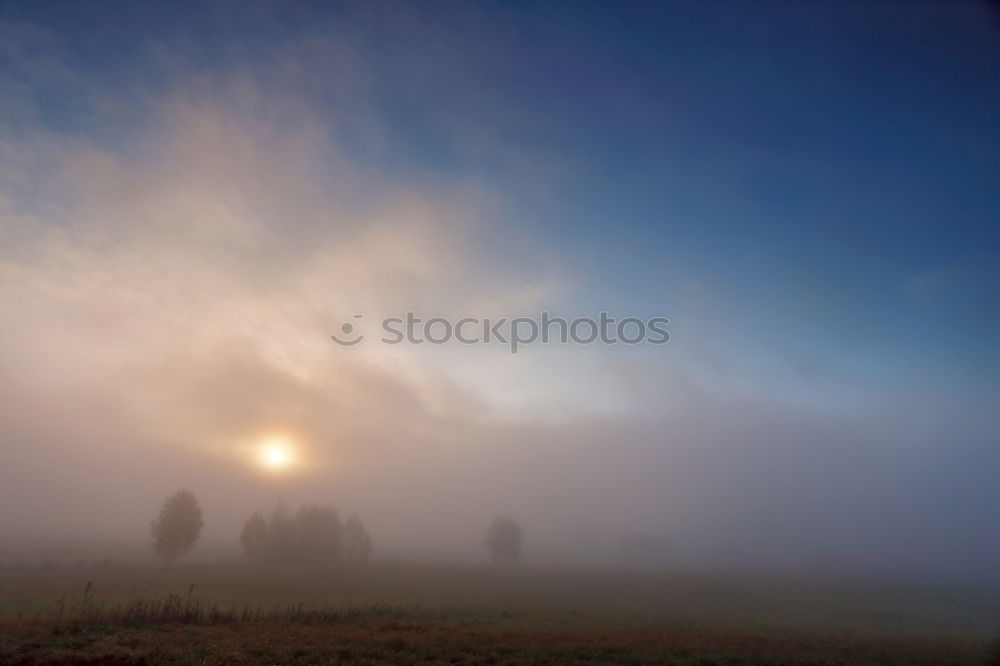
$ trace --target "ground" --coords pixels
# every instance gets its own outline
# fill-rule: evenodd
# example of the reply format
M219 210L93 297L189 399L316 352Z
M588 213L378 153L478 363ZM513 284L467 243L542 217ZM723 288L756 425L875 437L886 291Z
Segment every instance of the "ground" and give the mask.
M940 583L679 573L390 563L363 566L269 568L233 563L156 568L109 565L8 570L0 574L0 663L123 663L174 664L475 663L872 664L982 664L991 655L991 640L1000 622L997 589Z

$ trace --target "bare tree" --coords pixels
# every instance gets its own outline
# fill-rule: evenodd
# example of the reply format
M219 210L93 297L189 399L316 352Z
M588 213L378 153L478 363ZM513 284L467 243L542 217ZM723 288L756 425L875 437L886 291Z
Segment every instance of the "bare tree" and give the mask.
M192 548L197 541L204 525L201 508L194 494L187 490L181 490L167 498L161 508L158 516L151 524L154 553L168 564L172 564L177 558Z
M245 553L249 557L253 559L263 559L270 555L270 537L267 523L260 512L254 512L246 522L240 536L240 540Z
M359 518L357 514L352 514L347 521L344 528L343 550L345 559L357 561L366 561L370 559L372 552L372 541L370 535Z
M520 559L522 543L522 530L511 518L501 517L494 519L489 528L485 542L493 561L497 563L511 563Z

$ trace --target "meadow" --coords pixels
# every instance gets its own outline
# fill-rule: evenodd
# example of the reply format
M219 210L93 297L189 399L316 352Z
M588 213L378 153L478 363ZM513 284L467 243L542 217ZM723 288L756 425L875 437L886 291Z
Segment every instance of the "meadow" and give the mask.
M262 566L246 563L228 562L160 567L115 565L7 569L0 574L0 663L148 663L153 664L254 663L630 663L723 664L979 664L996 662L993 643L1000 620L997 588L928 581L569 568L384 562L326 567Z

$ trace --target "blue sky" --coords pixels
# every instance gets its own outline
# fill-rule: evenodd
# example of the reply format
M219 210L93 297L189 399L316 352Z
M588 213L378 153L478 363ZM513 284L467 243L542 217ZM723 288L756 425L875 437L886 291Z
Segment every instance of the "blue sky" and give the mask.
M673 273L700 274L744 328L737 343L752 348L801 344L823 361L892 364L909 383L908 365L946 380L993 384L998 371L997 237L998 56L995 16L986 3L859 6L840 3L778 4L760 7L744 3L636 3L614 9L602 3L486 3L475 6L300 5L290 8L258 3L225 6L34 5L8 4L6 16L49 26L83 85L156 94L183 70L264 64L288 41L346 34L370 63L376 81L369 107L384 122L385 145L375 150L357 140L356 152L382 174L414 172L486 183L508 196L507 224L561 249L582 273L581 306L670 311L681 326ZM121 139L120 118L111 130L86 102L56 89L38 95L39 114L50 123ZM326 63L317 61L307 73L309 102L336 114L337 100L318 83ZM169 59L156 54L169 46L180 52Z
M987 3L706 2L636 3L48 3L6 2L0 8L3 105L0 126L8 138L2 181L11 229L31 241L5 258L41 301L60 306L45 276L72 275L90 258L114 258L101 239L122 237L122 256L145 252L166 258L175 242L232 273L190 272L221 291L254 280L237 270L246 261L278 266L292 256L311 266L310 246L335 254L351 244L313 218L337 218L336 229L368 228L384 198L428 221L430 232L396 229L389 237L418 277L380 294L396 273L349 274L362 287L313 317L325 323L358 307L498 308L671 317L669 349L602 350L582 362L571 352L541 352L494 386L465 386L469 394L562 398L657 410L664 406L608 387L619 383L675 398L686 381L711 401L761 401L823 441L832 422L871 442L927 441L914 445L917 472L893 477L906 498L936 487L925 470L952 466L966 507L988 500L997 460L994 408L1000 375L1000 170L1000 44L997 12ZM189 209L171 196L217 185L219 203L260 216L271 244L224 251L207 220L183 238L138 235L145 203ZM429 360L459 383L500 366L466 354ZM291 312L325 273L303 270L302 286L267 296ZM83 258L67 263L46 230L68 227ZM364 268L395 254L364 254L381 241L370 240L345 253ZM257 356L303 362L293 346L271 340ZM276 165L257 173L222 153L247 154ZM120 284L144 280L125 264L109 271ZM816 460L774 451L793 468L811 469ZM147 360L163 350L144 337L135 354ZM110 174L145 174L121 192L106 168ZM684 422L692 440L709 441L708 429ZM253 238L259 227L233 225L238 238ZM134 304L94 302L119 314ZM155 282L167 299L182 287ZM742 402L730 415L735 429L745 408ZM945 484L930 507L957 487ZM122 223L82 222L88 215ZM979 535L974 519L963 539Z

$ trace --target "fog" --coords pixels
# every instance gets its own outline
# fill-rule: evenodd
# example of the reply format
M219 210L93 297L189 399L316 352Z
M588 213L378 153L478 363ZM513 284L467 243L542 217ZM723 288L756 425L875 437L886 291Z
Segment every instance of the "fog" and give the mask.
M523 528L525 562L711 568L984 575L994 570L1000 546L995 350L981 379L930 362L920 383L920 353L892 353L893 335L851 327L870 318L832 279L824 292L791 279L743 303L740 280L692 257L646 263L607 251L567 229L544 231L524 211L544 217L549 198L573 186L573 159L527 141L505 141L510 122L490 102L501 97L475 69L518 42L503 31L461 66L432 48L408 59L365 42L366 29L378 32L377 42L435 43L438 49L467 48L470 40L391 5L372 13L290 29L266 22L252 23L261 41L222 43L215 58L172 32L147 39L135 67L92 72L59 30L18 17L3 21L0 42L11 66L2 73L0 165L0 561L37 557L149 558L149 525L165 497L182 487L194 491L204 511L205 531L190 559L240 557L238 533L252 511L315 501L361 516L374 537L376 558L485 561L484 534L493 516L512 516ZM361 312L364 326L408 311L451 318L536 316L542 310L572 315L669 316L669 345L531 345L514 355L501 345L387 345L370 336L358 347L338 347L329 336ZM411 146L398 149L400 121L441 131L469 168L452 168ZM802 355L788 339L809 340L813 327L833 332L841 348ZM260 464L259 447L277 436L294 458L279 470ZM902 270L893 293L938 289ZM621 548L623 538L667 545L640 557ZM490 19L473 14L454 19L466 28ZM53 109L52 90L73 101ZM958 332L979 320L952 319ZM995 285L995 268L977 283ZM760 305L760 320L743 316Z

